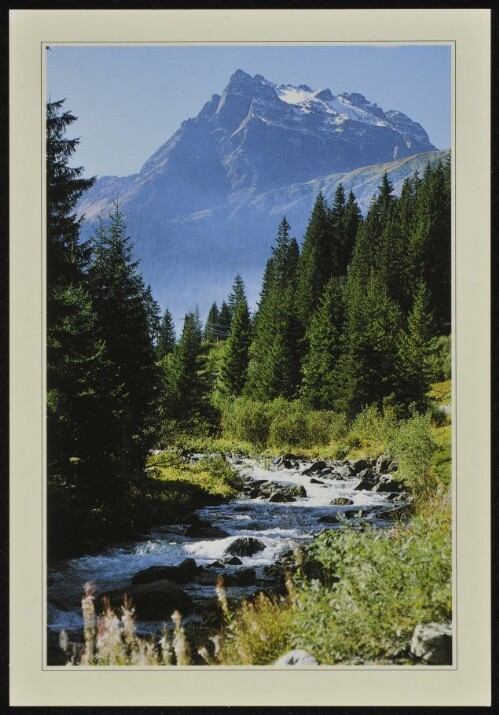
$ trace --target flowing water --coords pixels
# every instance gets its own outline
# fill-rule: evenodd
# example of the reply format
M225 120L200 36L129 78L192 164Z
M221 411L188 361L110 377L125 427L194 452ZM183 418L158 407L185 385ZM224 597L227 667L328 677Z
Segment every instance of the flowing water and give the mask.
M235 573L239 569L251 567L257 571L257 584L265 584L264 567L274 563L280 555L301 543L308 542L325 528L345 528L342 524L322 523L321 517L349 512L349 523L357 524L368 522L379 527L387 526L387 522L377 518L375 513L388 507L386 495L364 491L354 491L359 479L322 479L320 483L313 483L312 477L300 474L309 463L301 463L299 469L266 469L251 459L239 459L233 464L234 468L251 479L272 481L285 486L304 485L307 495L287 503L269 503L266 499L241 497L229 503L200 509L196 513L203 520L229 533L228 537L205 539L185 536L186 526L178 524L159 527L150 532L148 538L122 547L112 547L101 553L57 562L50 565L48 572L48 628L53 631L81 629L82 625L80 607L83 583L94 580L100 593L121 588L125 592L134 573L152 566L175 566L188 557L194 558L198 566L208 566L224 556L226 550L237 537L256 537L266 548L252 556L241 557L242 566L225 566L225 573ZM180 586L199 604L215 595L213 586L192 583ZM156 622L138 621L138 632L156 632L163 624ZM243 596L255 591L254 587L227 587L228 596ZM346 497L354 502L348 506L331 506L330 501L339 497ZM363 510L362 518L351 518L351 511Z

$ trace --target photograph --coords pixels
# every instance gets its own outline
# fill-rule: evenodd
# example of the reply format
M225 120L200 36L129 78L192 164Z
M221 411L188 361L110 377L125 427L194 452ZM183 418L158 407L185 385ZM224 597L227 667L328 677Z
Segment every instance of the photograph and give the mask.
M11 10L9 14L9 371L9 706L14 707L326 707L485 706L491 702L490 444L490 12L486 10L100 10Z
M49 45L45 46L47 258L47 665L121 666L255 665L452 666L452 500L451 457L452 390L451 135L452 45L363 45L278 47Z

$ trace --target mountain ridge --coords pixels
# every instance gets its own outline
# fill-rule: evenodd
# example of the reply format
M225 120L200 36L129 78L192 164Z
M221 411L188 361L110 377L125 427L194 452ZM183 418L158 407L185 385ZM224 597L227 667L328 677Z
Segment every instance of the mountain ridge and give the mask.
M177 131L146 160L138 173L127 177L101 176L77 207L87 220L83 232L88 237L92 222L100 214L106 215L117 197L135 243L136 256L142 260L143 273L158 300L179 315L198 304L203 314L212 302L226 295L235 274L240 272L247 283L250 301L255 305L255 292L280 219L285 212L297 237L300 241L315 197L321 189L329 199L340 180L348 192L352 188L364 213L375 188L378 167L394 163L388 170L402 179L427 162L443 156L430 142L424 128L396 109L385 111L358 93L335 95L328 89L313 90L306 85L276 85L262 77L236 70L221 95L213 94L196 117L184 120ZM201 274L196 263L203 265Z

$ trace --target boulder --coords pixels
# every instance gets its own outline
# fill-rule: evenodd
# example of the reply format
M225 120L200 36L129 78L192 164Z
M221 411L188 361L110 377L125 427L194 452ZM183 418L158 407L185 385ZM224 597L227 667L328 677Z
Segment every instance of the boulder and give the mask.
M330 501L330 505L341 506L346 506L354 504L354 501L348 498L344 497L339 497Z
M198 568L194 559L188 558L176 566L153 566L139 572L132 577L132 584L150 583L155 581L167 579L176 583L187 583L193 579L197 572Z
M430 623L417 625L413 633L410 649L412 655L425 663L429 665L452 665L452 628L450 623Z
M402 485L398 482L388 477L389 478L382 478L372 489L373 492L386 492L390 493L394 492L398 493L402 491Z
M255 569L251 568L247 568L245 569L241 569L229 574L224 574L223 578L226 586L245 586L254 585L256 580L256 573Z
M215 538L225 538L231 535L224 530L218 527L214 527L210 525L200 525L195 524L188 527L185 533L186 536L194 538L206 539Z
M192 610L192 602L188 594L180 588L177 584L170 580L163 579L158 581L133 585L123 589L117 590L104 594L109 600L112 607L117 608L121 606L125 592L130 597L138 618L145 620L168 620L176 609L184 616ZM97 600L102 604L103 595Z
M236 556L231 557L223 560L223 564L228 565L241 565L242 561Z
M363 471L371 467L371 463L364 459L358 459L349 462L351 469L354 474L359 475Z
M347 463L345 464L341 464L338 466L334 465L334 474L335 478L340 479L347 479L353 475L354 473L349 464Z
M372 489L374 485L372 481L367 479L361 479L354 488L355 491L358 491L363 490L368 491L372 490Z
M324 523L338 523L338 519L337 516L333 515L324 515L319 518L319 522Z
M309 467L302 471L302 475L306 476L318 473L327 468L326 464L323 460L319 460L311 464Z
M281 666L314 666L319 664L316 659L303 650L296 649L288 652L275 661L274 665Z
M324 485L324 482L320 480L313 478L311 478L310 481L311 485L312 484Z
M395 460L388 453L384 453L377 458L374 470L376 474L386 474L391 472L396 471L397 467Z
M277 491L272 493L268 499L268 503L282 503L295 502L296 498L290 494L288 494L282 491Z
M265 544L261 541L253 537L239 537L234 540L227 548L224 553L227 555L233 555L245 557L246 556L251 556L265 549Z

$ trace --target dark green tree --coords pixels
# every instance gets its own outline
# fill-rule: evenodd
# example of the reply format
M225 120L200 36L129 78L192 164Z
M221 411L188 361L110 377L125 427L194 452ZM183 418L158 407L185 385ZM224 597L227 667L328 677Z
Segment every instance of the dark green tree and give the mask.
M101 417L104 421L102 428L105 434L107 463L101 477L100 488L107 502L113 499L114 505L126 502L132 486L140 484L146 457L155 437L158 372L155 365L156 356L151 331L153 305L150 293L137 269L138 263L132 259L132 246L120 208L116 203L107 223L100 221L92 239L93 257L89 272L89 285L98 326L97 333L105 343L105 358L111 367L106 399L102 402ZM154 323L158 321L157 314Z
M299 249L296 240L289 235L290 226L284 217L279 226L276 244L272 249L272 255L266 266L263 286L257 313L254 323L254 338L250 351L250 361L246 391L250 395L258 399L268 400L279 396L292 397L296 395L300 379L300 344L301 332L300 325L296 317L296 296Z
M218 334L221 339L226 339L229 334L232 315L230 308L225 301L223 301L219 312L218 323Z
M162 359L172 352L175 346L176 338L175 329L172 316L168 308L165 308L161 321L156 351L158 360Z
M204 414L207 400L207 384L202 372L203 362L202 339L198 316L193 311L185 315L183 328L180 338L172 353L162 362L164 374L164 385L162 401L162 417L166 419L172 419L186 424L195 422Z
M339 268L335 259L332 229L332 223L329 208L323 194L319 193L313 208L304 238L301 251L297 292L297 309L299 317L304 330L308 326L328 280L334 275L338 275Z
M396 399L397 381L396 348L402 318L397 304L389 298L386 286L372 270L367 281L350 285L346 307L346 321L344 341L344 349L338 364L338 383L342 385L342 394L341 407L352 416L368 405L373 404L382 405L384 399L393 397Z
M440 163L432 169L429 163L416 192L416 205L414 227L410 237L408 249L411 275L414 282L423 280L427 287L431 305L434 309L434 319L438 330L446 335L450 332L451 322L451 213L450 166L448 161L445 166Z
M308 334L308 351L304 358L302 371L303 377L301 392L302 397L313 407L317 409L335 409L339 394L337 367L342 349L342 341L344 317L343 292L339 278L332 278L327 284L318 308L314 314Z
M214 302L211 307L208 314L205 326L204 337L205 340L210 343L215 342L219 339L219 327L219 311L216 302Z
M223 391L236 396L241 394L247 379L247 374L249 362L249 350L251 342L251 323L250 314L244 288L244 284L239 274L235 280L232 293L233 299L232 320L228 339L226 343L221 365L220 378Z
M433 350L435 334L428 293L423 282L420 282L414 293L414 303L407 320L407 327L400 332L398 343L398 367L399 393L406 406L413 404L418 410L424 410L428 405L427 393L430 388L432 377L432 365L431 361Z

